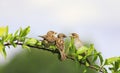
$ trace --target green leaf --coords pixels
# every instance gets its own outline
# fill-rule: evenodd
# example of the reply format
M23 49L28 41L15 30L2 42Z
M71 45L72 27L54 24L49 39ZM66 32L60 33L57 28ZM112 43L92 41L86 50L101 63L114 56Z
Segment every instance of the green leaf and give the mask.
M50 49L55 50L57 47L53 45L49 46Z
M85 64L87 67L90 66L88 62L86 60Z
M18 29L14 34L14 36L18 36L17 35L19 31Z
M102 55L100 53L98 54L100 61L101 65L102 65L104 60L103 59Z
M93 54L94 50L94 45L92 44L91 43L90 47L87 52L86 56L89 56Z
M116 72L116 73L120 73L120 70Z
M4 41L6 42L11 39L12 35L13 34L8 34L8 35L5 39Z
M7 54L4 46L3 50L3 54L6 59Z
M0 52L3 52L4 46L0 41Z
M74 45L74 39L72 38L71 37L68 50L70 55L71 55L76 52L76 49Z
M116 72L119 68L119 62L115 62L115 70Z
M6 27L6 34L4 35L8 35L9 29L7 25Z
M5 50L5 46L0 42L0 53L4 55L5 59L6 58L6 54L7 55Z
M70 44L70 40L71 39L67 38L65 40L65 51L68 55L69 52Z
M70 48L75 49L74 43L74 39L72 38L71 38L69 46Z
M5 38L5 36L2 36L2 40L1 38L2 42L4 42Z
M101 53L96 51L98 50L94 49L94 50L94 54L96 54Z
M101 67L98 65L92 65L96 68L99 69Z
M38 41L37 40L33 38L28 38L30 39L27 39L25 43L28 45L32 46L36 45Z
M23 30L22 29L21 27L20 31L20 37L23 37L27 35L30 31L30 26L29 26Z
M42 44L41 40L40 42L39 40L37 43L38 46L41 46Z
M10 39L10 43L13 43L15 39L15 37L13 35Z
M30 31L30 26L29 26L23 30L24 34L23 32L23 36L26 36Z
M78 55L78 60L80 61L83 57L84 56Z
M113 63L114 62L120 61L120 57L111 57L113 58L106 59L105 65L108 65Z
M86 52L88 49L86 46L82 46L82 47L78 49L76 53L78 54L82 54Z
M102 68L104 69L104 73L108 73L106 68Z
M98 56L100 53L101 52L97 52L95 48L94 51L93 58L92 62L95 62L98 58L100 56Z
M17 46L17 44L13 42L14 43L11 43L15 49Z
M19 37L20 36L22 36L23 29L20 27Z
M27 49L30 53L31 51L30 47L25 44L24 45L23 43L22 48Z
M110 66L109 70L113 71L111 72L114 73L114 68L113 67L111 68Z
M4 27L0 27L0 37L1 37L7 33L8 33L8 26Z
M86 73L87 71L87 69L84 69L83 73Z
M96 53L93 58L92 62L95 62L97 60L98 56Z

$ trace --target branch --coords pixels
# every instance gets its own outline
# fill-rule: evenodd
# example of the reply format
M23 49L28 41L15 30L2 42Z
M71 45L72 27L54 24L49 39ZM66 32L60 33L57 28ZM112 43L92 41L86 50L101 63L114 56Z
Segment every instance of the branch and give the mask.
M52 50L44 48L42 48L39 46L34 46L26 45L32 48L39 49L40 49L51 52L57 54L59 54L59 51L57 50ZM94 67L96 66L90 65L88 67L94 70L99 71L102 73L104 73L104 70ZM67 59L71 59L71 60L75 61L75 59L73 57L66 55ZM16 45L18 45L22 46L23 44L23 42L15 42ZM3 45L5 46L11 46L13 44L7 43L5 44ZM85 66L86 66L85 63L78 62L81 64Z
M32 48L40 49L48 51L54 53L59 53L57 50L53 51L53 50L42 48L38 46L34 46L26 45ZM16 45L18 45L22 46L23 44L23 42L15 42ZM7 43L5 44L3 45L5 46L11 46L13 44Z

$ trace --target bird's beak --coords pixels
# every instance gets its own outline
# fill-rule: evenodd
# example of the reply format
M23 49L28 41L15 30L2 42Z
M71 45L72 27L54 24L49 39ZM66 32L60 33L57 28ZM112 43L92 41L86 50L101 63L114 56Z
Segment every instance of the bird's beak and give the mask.
M69 37L71 38L75 38L74 37L72 34L72 32Z

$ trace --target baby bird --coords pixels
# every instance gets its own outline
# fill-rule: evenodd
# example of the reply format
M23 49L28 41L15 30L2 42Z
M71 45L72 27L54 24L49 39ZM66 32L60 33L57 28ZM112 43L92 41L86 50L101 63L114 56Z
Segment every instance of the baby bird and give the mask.
M83 44L80 39L78 34L76 33L72 33L72 36L71 36L74 40L74 44L76 48L76 50L77 50L83 46ZM89 64L90 64L88 57L87 59L86 59ZM87 54L85 53L87 52L83 53L83 55Z
M56 41L56 45L58 50L59 50L61 58L61 60L65 60L66 58L65 51L64 53L65 48L64 43L64 38L66 37L63 33L59 33L61 34L58 34Z
M78 34L76 33L72 33L71 35L73 36L71 36L74 40L74 44L76 48L77 51L81 46L82 48L83 44L80 39Z
M48 42L49 43L54 43L56 40L55 34L58 34L56 32L52 31L48 31L46 35L42 36L38 36L40 37L44 38L42 39Z

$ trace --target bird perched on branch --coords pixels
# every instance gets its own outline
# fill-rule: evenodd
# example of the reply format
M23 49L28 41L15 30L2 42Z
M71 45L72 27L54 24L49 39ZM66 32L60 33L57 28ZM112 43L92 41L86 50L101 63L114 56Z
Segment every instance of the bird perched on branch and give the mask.
M46 35L40 36L38 36L44 39L42 40L45 40L49 43L54 43L56 39L55 35L58 34L56 32L52 31L48 31Z
M73 36L70 36L74 39L74 43L76 50L78 50L82 47L84 46L81 40L80 39L78 34L76 33L72 33L71 35ZM86 58L86 61L89 63L87 64L91 64L88 58ZM81 55L84 55L88 52L85 52Z
M64 42L64 38L67 36L62 33L61 33L59 34L58 35L56 41L56 46L60 53L61 59L61 60L65 60L66 58L65 51L64 53L65 49Z
M76 33L72 33L71 35L73 36L71 36L74 40L74 44L77 51L81 46L82 48L83 44L80 39L78 34Z
M57 36L56 38L55 36L57 33L53 31L48 31L46 35L40 36L39 37L43 38L42 43L44 46L44 47L49 48L50 46L51 45L55 45L56 40Z

